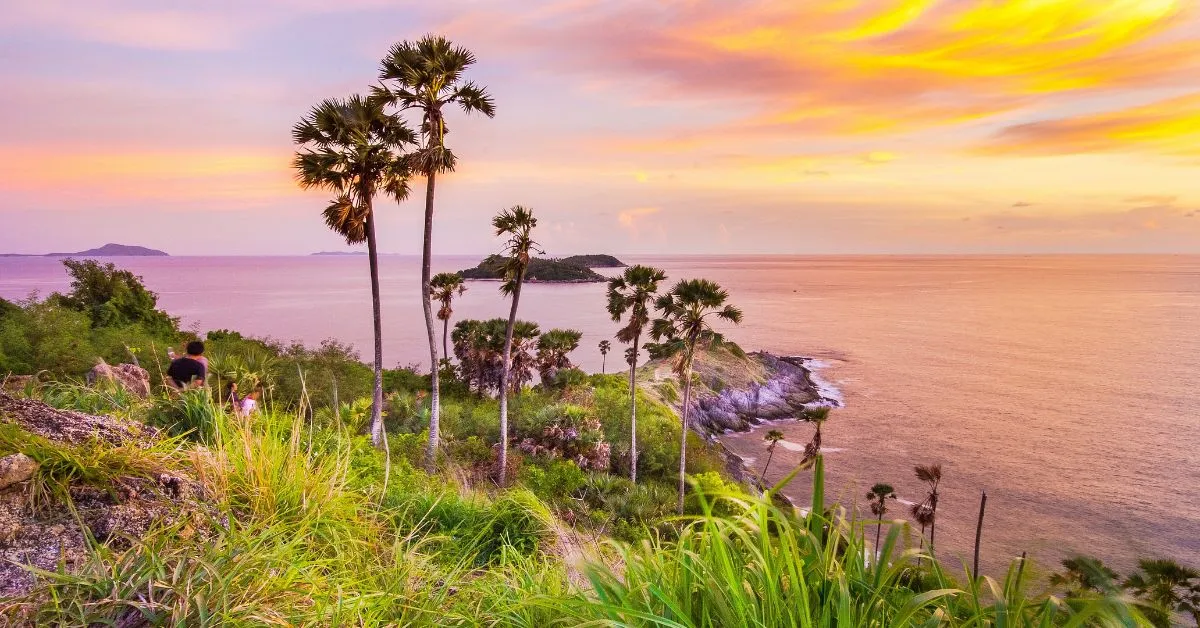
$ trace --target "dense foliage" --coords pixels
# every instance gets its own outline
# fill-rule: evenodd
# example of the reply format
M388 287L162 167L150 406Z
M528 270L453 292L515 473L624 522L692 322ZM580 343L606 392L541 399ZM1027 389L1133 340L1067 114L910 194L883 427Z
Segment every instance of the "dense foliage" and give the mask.
M598 282L605 281L604 277L584 266L577 265L560 260L540 258L531 258L525 280L551 282ZM490 255L479 263L476 267L459 271L460 275L467 279L502 279L504 275L503 270L507 260L503 255Z

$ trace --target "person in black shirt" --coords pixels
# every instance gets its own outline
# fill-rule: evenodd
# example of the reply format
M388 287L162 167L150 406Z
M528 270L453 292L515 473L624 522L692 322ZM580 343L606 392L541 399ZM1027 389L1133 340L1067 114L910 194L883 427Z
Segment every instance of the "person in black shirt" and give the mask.
M186 388L191 385L203 386L205 381L207 368L206 360L203 356L204 348L204 343L199 341L188 342L186 349L187 355L176 359L172 361L166 373L171 383L181 389Z

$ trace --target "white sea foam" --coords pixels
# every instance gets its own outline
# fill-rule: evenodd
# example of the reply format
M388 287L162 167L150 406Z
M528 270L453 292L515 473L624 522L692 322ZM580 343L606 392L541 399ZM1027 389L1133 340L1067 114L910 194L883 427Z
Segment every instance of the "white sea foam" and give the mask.
M814 407L827 406L838 408L844 406L844 399L840 390L830 382L821 377L820 371L832 365L817 358L802 358L802 363L809 371L811 379L815 386L821 399L809 405Z

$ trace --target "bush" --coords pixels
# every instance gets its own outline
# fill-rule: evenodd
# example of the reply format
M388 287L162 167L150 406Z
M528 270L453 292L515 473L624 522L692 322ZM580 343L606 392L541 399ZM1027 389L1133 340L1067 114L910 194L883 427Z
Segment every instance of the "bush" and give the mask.
M578 495L586 484L588 477L575 462L567 460L553 460L541 465L530 465L524 469L523 483L531 489L537 496L546 501L563 503Z

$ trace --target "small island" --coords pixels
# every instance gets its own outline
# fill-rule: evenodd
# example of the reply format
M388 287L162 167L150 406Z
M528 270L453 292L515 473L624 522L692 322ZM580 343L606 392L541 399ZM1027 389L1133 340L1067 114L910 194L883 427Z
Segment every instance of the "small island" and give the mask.
M367 255L367 252L363 251L322 251L311 253L310 256L356 256Z
M531 282L556 283L586 283L607 281L606 277L592 270L591 267L622 267L626 265L616 258L608 255L581 255L564 258L534 258L530 261L525 280ZM500 255L490 255L473 268L462 270L457 273L466 279L477 280L497 280L503 277L503 268L506 258Z
M49 253L41 255L35 254L0 254L0 256L9 257L98 257L170 256L167 252L140 246L108 243L103 246L82 251L68 253L64 252Z

